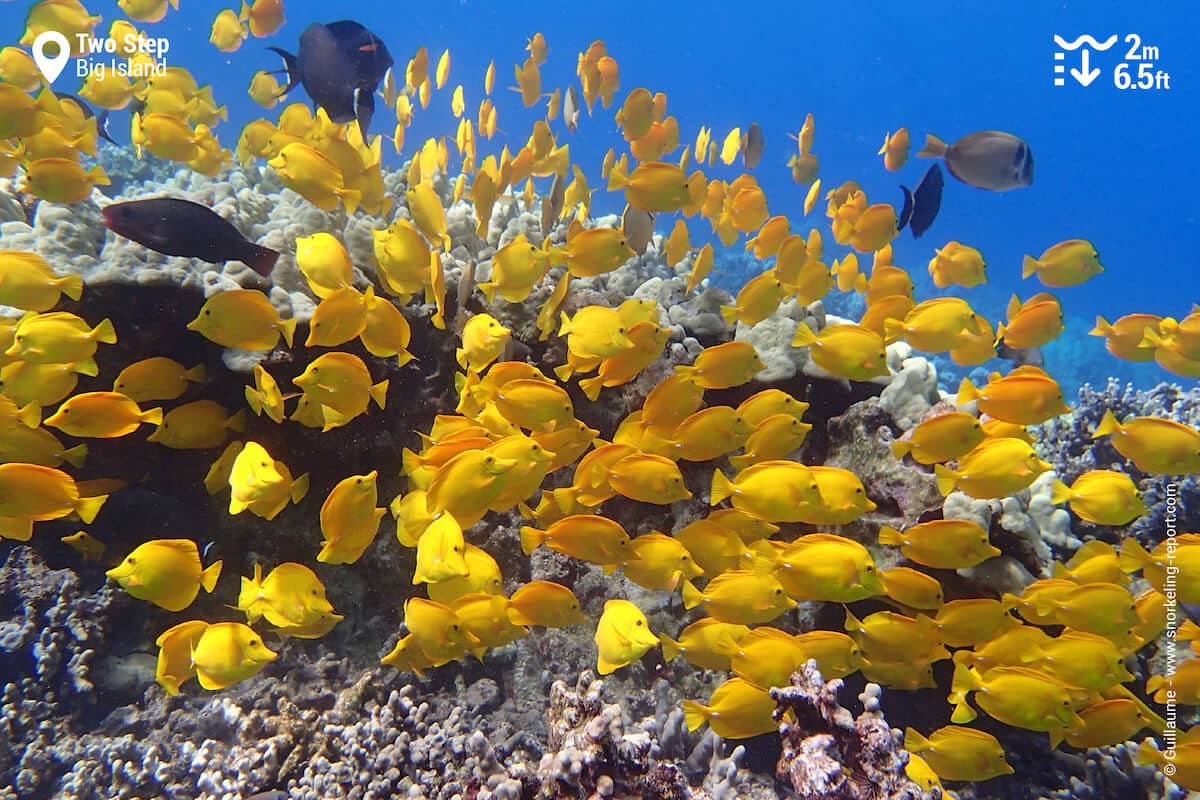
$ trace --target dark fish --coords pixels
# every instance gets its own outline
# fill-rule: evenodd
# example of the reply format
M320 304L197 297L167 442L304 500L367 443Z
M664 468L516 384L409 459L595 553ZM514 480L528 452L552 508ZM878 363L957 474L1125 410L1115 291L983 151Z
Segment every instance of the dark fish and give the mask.
M77 96L65 92L55 91L54 94L61 100L67 100L77 104L80 108L85 119L91 118L96 116L94 111L89 104ZM97 129L99 137L119 147L120 146L111 136L108 130L109 110L103 110L97 119Z
M183 199L164 197L114 203L104 208L102 212L106 226L116 233L163 254L193 258L212 263L234 260L243 262L265 277L270 275L279 254L275 251L248 241L234 226L206 206Z
M904 186L900 187L904 193L904 201L898 224L899 231L910 224L914 239L919 238L931 225L939 212L944 182L940 167L935 162L926 172L914 192Z
M324 109L333 122L342 123L356 120L365 140L374 110L374 93L393 61L384 43L373 33L357 22L344 20L325 24L312 24L301 34L297 56L277 47L268 48L283 58L288 82L281 95L285 95L298 85L302 85L314 104Z
M760 161L765 150L765 140L760 126L755 121L749 127L746 133L742 152L744 169L753 169Z
M925 147L918 153L919 157L944 158L947 168L955 178L974 187L994 191L1003 191L1030 186L1033 182L1033 158L1031 148L1020 138L1002 131L980 131L966 136L949 146L932 134L927 134Z

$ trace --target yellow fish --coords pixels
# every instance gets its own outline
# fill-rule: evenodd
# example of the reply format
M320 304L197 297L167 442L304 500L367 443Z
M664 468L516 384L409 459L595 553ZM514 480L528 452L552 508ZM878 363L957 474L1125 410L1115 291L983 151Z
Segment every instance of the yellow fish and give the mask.
M1064 319L1061 305L1055 296L1043 292L1035 295L1022 303L1014 293L1007 308L1008 323L999 323L996 329L996 340L1012 348L1025 349L1041 347L1053 340L1065 330Z
M1124 698L1097 701L1079 710L1079 716L1082 721L1082 726L1069 728L1064 733L1063 738L1073 747L1084 749L1114 745L1129 741L1137 733L1150 724L1150 719L1144 715L1136 702ZM1052 736L1051 746L1056 747L1059 742Z
M407 349L411 339L411 328L406 318L396 305L388 299L375 296L368 286L368 293L364 294L363 301L366 311L364 327L359 334L360 340L367 351L373 355L382 358L396 357L398 366L402 366L415 358Z
M323 616L332 613L333 607L327 598L325 586L311 569L304 565L293 562L285 562L272 569L264 579L261 565L255 564L253 578L242 577L238 601L236 608L246 613L248 623L253 623L264 617L272 625L282 628L306 625Z
M942 569L958 569L974 566L992 557L1000 555L1001 551L990 543L987 531L971 520L942 519L921 523L902 532L888 526L882 526L879 533L880 544L899 546L904 556L924 566Z
M45 424L58 428L68 435L85 438L119 438L137 430L142 423L160 426L164 419L162 410L158 408L141 410L136 403L124 395L116 392L90 392L75 395L62 404L56 413L45 420Z
M861 326L852 324L832 325L822 329L819 333L815 333L803 322L799 322L792 341L792 347L808 347L814 362L832 375L853 380L864 381L889 374L883 340L877 333Z
M517 379L504 384L497 392L494 404L504 419L521 428L532 431L551 432L571 426L574 418L574 409L569 395L558 385L535 379Z
M273 349L282 335L287 346L291 347L296 324L295 319L281 320L275 308L261 291L249 289L241 289L220 292L211 296L205 303L196 318L187 324L187 329L199 332L206 338L224 347L261 351Z
M891 447L893 453L898 459L910 454L917 463L928 464L939 463L959 458L971 451L983 441L985 435L982 425L976 416L962 412L950 412L926 419L909 432L906 437L893 441Z
M414 597L405 602L405 622L420 649L434 666L439 666L462 656L468 648L479 646L479 640L463 626L462 621L451 607L418 597Z
M721 306L720 311L722 317L728 325L734 326L739 322L748 326L756 325L771 316L779 306L780 302L789 294L773 269L758 275L745 283L739 291L734 304Z
M936 287L942 289L952 286L970 288L986 283L986 262L978 249L951 240L943 248L935 250L935 257L929 262L928 271Z
M266 37L272 34L284 24L284 15L283 0L255 0L251 3L243 0L239 14L239 18L247 23L251 34L258 38Z
M884 156L884 167L890 172L895 172L902 168L907 161L910 148L910 138L907 128L902 127L895 132L886 134L884 142L877 154Z
M117 4L130 18L146 22L159 22L166 16L168 5L178 11L178 0L118 0Z
M622 566L622 570L629 579L645 588L672 591L678 587L681 580L689 580L701 576L705 573L695 562L679 539L656 532L635 537L631 543L632 558Z
M442 512L421 535L417 542L416 565L412 581L413 585L423 583L436 583L467 576L469 571L465 557L466 544L462 528L452 514Z
M1139 362L1154 361L1155 349L1153 341L1147 341L1147 329L1157 334L1162 317L1151 314L1131 314L1120 317L1111 323L1102 316L1097 315L1095 326L1088 335L1104 337L1106 341L1106 347L1112 355L1125 360Z
M1122 542L1119 557L1120 566L1126 572L1142 571L1144 577L1158 592L1165 592L1168 575L1174 575L1174 589L1181 603L1200 603L1200 534L1186 533L1175 537L1174 546L1169 549L1168 542L1163 540L1149 553L1134 537L1127 537Z
M213 22L209 41L219 50L223 52L233 52L239 49L243 40L248 37L248 29L235 11L231 9L223 9L216 17Z
M792 673L800 669L810 657L797 637L773 627L758 627L742 637L735 652L730 659L730 668L736 676L761 689L789 685Z
M156 680L170 696L179 695L179 685L196 676L196 669L192 659L192 654L202 634L210 624L203 620L192 620L175 625L160 635L154 643L160 648L156 664Z
M1200 704L1200 658L1183 660L1177 669L1171 676L1153 675L1147 679L1145 686L1146 694L1152 696L1155 702L1162 704L1172 701L1188 705Z
M437 470L428 489L427 503L429 511L435 514L445 511L453 515L463 528L468 528L481 520L507 486L509 477L518 463L515 458L502 458L485 450L467 450L453 457Z
M777 731L778 723L772 718L777 703L766 690L757 687L741 678L735 677L727 680L712 693L708 706L686 699L682 703L688 730L695 730L707 723L717 735L727 739L740 739Z
M602 675L607 675L638 660L651 648L658 644L658 637L651 631L644 613L634 604L626 600L610 599L605 603L594 638L598 651L597 672Z
M361 334L366 324L366 299L375 300L373 287L368 286L363 294L348 286L330 293L317 306L310 320L310 332L305 342L305 347L336 347L350 341Z
M811 469L797 462L785 461L765 461L743 470L731 482L719 469L714 471L709 504L716 505L726 499L731 499L733 506L770 522L801 522L821 499L818 482Z
M1125 474L1106 470L1095 470L1080 475L1071 487L1058 480L1054 482L1051 499L1053 504L1068 503L1073 513L1080 518L1098 525L1124 526L1147 512L1140 492L1129 477Z
M719 345L707 347L698 355L692 365L676 367L675 373L691 380L695 385L705 389L726 389L741 385L750 381L754 375L766 368L766 364L760 359L753 345L744 341L733 341Z
M186 539L166 539L147 542L137 547L117 566L107 571L106 576L118 583L132 596L151 602L169 611L182 611L192 604L201 587L210 594L214 589L222 568L222 561L215 561L206 568L202 566L200 555L195 543Z
M1061 634L1042 645L1038 657L1028 662L1028 666L1040 669L1067 685L1094 691L1102 691L1122 683L1133 680L1134 676L1126 669L1123 654L1110 640L1099 635L1077 630L1065 630Z
M64 461L77 468L81 468L85 462L89 449L85 444L67 449L60 440L44 428L28 428L23 425L13 425L0 436L0 463L12 463L16 462L49 467L59 467Z
M739 644L750 632L750 628L745 625L722 622L709 617L705 617L685 627L675 639L659 633L664 659L667 663L681 655L692 665L702 669L730 670L731 658L739 651Z
M63 203L74 203L81 202L89 197L94 185L110 185L110 179L98 163L86 171L75 161L68 158L50 157L39 159L27 164L23 189L48 202Z
M942 642L951 647L972 647L997 637L1018 626L1019 622L1009 614L1007 606L996 600L984 598L968 598L947 602L939 608L934 619Z
M1051 469L1051 465L1038 457L1031 445L1021 439L988 439L960 459L957 471L939 464L934 467L939 490L944 496L957 489L977 499L992 499L1008 496L1029 487L1039 475Z
M561 628L586 622L578 600L570 589L557 583L538 580L524 585L514 592L510 599L508 614L511 622L517 625Z
M223 689L240 681L254 676L268 663L276 659L278 654L266 647L260 636L247 626L240 623L224 622L209 625L192 647L191 660L195 667L198 680L202 687L209 690Z
M915 306L905 317L903 321L884 320L885 339L888 343L901 339L907 341L913 348L932 353L947 352L955 347L960 334L965 330L979 330L980 318L966 301L955 297L944 297L924 301Z
M349 255L342 243L329 233L320 232L304 237L297 237L296 242L296 262L309 287L318 298L323 300L340 289L351 287L353 279L353 265Z
M284 185L301 195L314 205L325 211L333 211L340 204L345 206L347 214L352 214L357 208L362 198L361 190L345 186L342 172L334 162L320 151L301 141L295 141L285 145L278 153L268 161L268 165L274 168Z
M76 363L87 361L94 356L99 343L116 344L117 336L110 320L106 319L93 328L76 315L65 312L50 312L43 314L30 313L23 317L16 327L11 346L5 351L4 355L39 364Z
M766 418L757 424L744 443L745 455L730 457L731 466L740 471L761 462L784 459L801 446L812 428L811 424L802 422L799 418L788 413L780 413Z
M1048 249L1037 259L1027 255L1023 258L1022 277L1027 279L1035 274L1044 285L1055 288L1064 288L1078 285L1103 272L1104 268L1099 261L1099 255L1093 244L1085 240L1073 239L1057 244Z
M585 514L578 514L565 517L543 530L524 525L520 531L522 550L530 556L541 544L575 558L602 566L608 574L630 560L633 552L630 539L620 524L604 517Z
M1151 417L1133 417L1120 424L1109 408L1093 433L1093 439L1108 436L1110 443L1119 453L1132 461L1141 471L1153 474L1179 475L1200 472L1200 433L1194 428L1173 420Z
M773 574L793 599L814 600L837 602L853 602L884 593L873 560L865 547L854 541L834 534L812 533L801 536L779 551Z
M465 575L427 584L427 590L432 600L446 604L452 604L454 600L466 595L480 593L498 595L503 593L503 578L498 563L485 550L466 542L463 556L467 571Z
M677 425L671 437L676 444L672 455L683 460L692 461L709 461L735 451L744 445L753 430L740 416L736 410L729 406L712 406L691 414Z
M176 399L187 391L189 383L203 383L206 372L203 364L198 364L190 369L172 359L163 357L151 357L131 364L119 372L113 383L113 391L123 394L138 403Z
M636 255L622 229L597 227L579 232L569 239L564 247L552 252L552 263L555 263L555 252L559 253L558 258L565 257L565 262L570 274L576 278L592 277L613 271Z
M1004 748L994 736L978 729L961 726L950 725L936 730L926 737L911 727L905 729L904 745L905 749L924 758L940 779L952 781L984 781L997 776L1012 774L1015 770L1006 762Z
M285 464L272 458L262 445L252 441L244 444L234 457L228 479L231 490L229 513L235 515L247 509L268 520L272 519L290 502L298 504L308 492L309 480L307 472L294 480Z
M234 441L229 443L218 458L212 463L203 481L208 494L213 495L228 487L234 461L243 447L243 441Z
M957 398L959 404L976 401L980 411L1000 420L1021 425L1035 425L1070 411L1064 399L1062 391L1057 382L1044 371L1032 365L1023 365L1014 369L1006 376L993 375L991 380L982 388L976 388L969 378L964 378L960 386Z
M83 286L82 278L78 275L57 276L47 262L36 253L14 250L0 250L0 304L29 311L43 312L55 307L63 294L73 300L79 300L82 294Z
M1023 667L997 667L982 675L972 668L956 664L950 699L955 706L951 721L959 724L972 721L977 714L966 702L967 695L972 692L981 709L1000 722L1028 730L1048 732L1081 726L1082 721L1074 710L1069 689L1043 673Z
M658 161L648 161L640 164L630 175L624 163L617 163L609 175L608 191L624 190L626 202L636 209L652 213L671 213L682 209L689 201L689 177L679 165Z
M750 570L732 570L721 573L711 580L701 592L690 582L684 582L682 595L685 607L690 609L703 605L710 616L720 621L747 625L770 622L795 606L796 602L788 596L780 582L772 574L763 574Z
M508 616L509 600L500 595L477 593L459 597L450 606L460 621L464 632L475 639L477 643L471 643L468 649L480 661L488 649L502 647L528 635L528 628L513 624Z
M908 608L937 611L943 605L944 597L941 585L936 578L919 571L906 567L897 567L878 572L878 579L886 595L891 599Z
M381 518L386 512L385 508L377 507L377 470L363 475L353 475L342 480L331 489L320 511L320 523L324 539L317 560L323 563L340 564L355 563L375 538Z
M102 558L106 548L105 544L81 529L72 535L61 537L60 541L76 550L85 561L94 562L98 561Z
M265 412L270 419L277 423L282 423L284 416L284 398L275 379L266 370L261 364L256 364L253 372L255 385L245 387L245 396L247 403L256 416L260 416Z
M430 183L422 181L406 191L405 197L415 225L429 241L439 243L447 253L451 248L451 241L447 231L445 211L440 198Z
M461 367L470 372L481 372L501 355L511 340L511 331L489 314L477 314L467 321L462 332L462 346L456 350L456 359Z
M147 439L172 449L208 449L221 446L227 438L227 431L243 432L245 428L245 411L241 410L231 415L225 408L214 401L205 399L191 402L174 408L165 415L158 427Z
M346 421L366 412L369 403L373 401L382 409L385 405L388 379L372 385L370 374L362 360L355 355L339 352L332 352L320 356L312 361L301 375L292 380L312 401L335 411ZM326 429L337 426L326 417Z

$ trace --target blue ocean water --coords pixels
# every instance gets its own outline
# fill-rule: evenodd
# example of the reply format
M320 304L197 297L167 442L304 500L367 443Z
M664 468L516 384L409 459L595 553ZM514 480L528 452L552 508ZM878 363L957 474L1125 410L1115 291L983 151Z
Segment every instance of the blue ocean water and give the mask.
M311 22L353 17L384 39L400 70L420 45L429 49L432 66L444 48L452 53L451 79L426 110L418 110L400 157L385 143L385 164L397 167L427 136L454 136L449 91L462 82L470 115L481 99L484 68L496 60L500 133L480 153L520 148L545 106L523 109L517 95L506 91L529 35L541 30L551 50L542 72L544 92L575 82L576 54L600 38L620 64L621 88L613 109L596 109L570 140L572 162L582 165L596 187L603 153L622 141L612 116L627 90L640 86L666 93L685 142L692 142L700 125L710 125L717 140L733 127L758 122L767 138L766 157L753 173L766 192L771 212L800 220L805 189L793 183L785 163L796 147L787 137L812 112L824 191L850 179L859 182L873 202L901 203L900 182L913 187L930 162L913 157L899 174L886 173L876 152L886 132L908 126L916 151L927 131L949 142L975 130L997 128L1023 136L1035 154L1035 183L1028 189L999 194L973 189L948 177L940 218L920 241L903 232L894 245L895 261L918 279L918 296L931 296L925 268L935 248L954 239L981 249L989 264L989 284L963 293L984 315L997 320L1012 292L1026 298L1043 287L1020 279L1021 258L1072 237L1094 241L1107 273L1082 286L1057 291L1068 319L1068 331L1045 350L1046 364L1068 387L1112 374L1142 384L1178 379L1154 365L1125 364L1108 355L1100 338L1085 336L1098 313L1111 319L1135 311L1182 317L1200 297L1194 255L1197 208L1195 196L1198 57L1191 45L1200 9L1187 3L1043 2L949 4L927 0L887 5L696 2L637 3L618 0L599 6L541 2L351 3L286 1L287 23L269 39L250 39L234 54L219 53L207 40L218 3L185 2L160 23L138 26L170 40L168 64L186 67L230 109L230 121L217 129L223 145L233 147L245 122L279 113L258 108L245 92L254 71L280 66L267 44L294 50L300 33ZM1079 50L1055 63L1055 33L1070 41L1087 32L1101 41L1116 33L1119 42L1090 60L1102 73L1086 88L1066 74L1066 86L1054 86L1054 64L1078 67ZM1119 90L1112 76L1135 36L1159 50L1154 69L1169 72L1169 89ZM734 289L759 266L728 252L718 254L716 281ZM4 3L0 19L9 40L19 37L28 3ZM620 194L599 191L593 209L620 213ZM90 2L89 9L105 16L102 31L121 14L114 3ZM380 108L371 131L390 137L394 118ZM128 113L116 112L111 125L119 141L127 141ZM54 88L74 92L80 83L68 69ZM826 223L822 202L799 230ZM741 164L707 170L708 174L732 180ZM567 135L561 119L551 125L559 139ZM827 238L829 261L842 252ZM692 225L694 241L708 225Z

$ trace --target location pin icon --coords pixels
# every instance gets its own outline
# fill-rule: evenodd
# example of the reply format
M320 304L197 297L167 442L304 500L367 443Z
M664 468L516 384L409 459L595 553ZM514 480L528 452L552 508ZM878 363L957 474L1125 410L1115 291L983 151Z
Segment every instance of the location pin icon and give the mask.
M67 37L58 31L46 30L39 34L33 42L33 57L36 65L48 82L52 84L59 76L65 67L70 57L70 46ZM46 47L51 44L56 44L58 48L57 54L52 56L46 55Z

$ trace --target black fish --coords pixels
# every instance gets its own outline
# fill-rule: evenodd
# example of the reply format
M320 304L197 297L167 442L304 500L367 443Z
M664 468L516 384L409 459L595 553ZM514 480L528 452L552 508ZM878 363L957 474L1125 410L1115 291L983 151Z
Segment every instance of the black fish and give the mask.
M54 94L61 100L68 100L77 104L80 108L85 119L96 116L94 110L87 103L77 96L65 92L55 91ZM120 146L111 136L108 130L109 110L103 110L97 119L97 126L98 136L118 147Z
M268 48L283 58L288 82L280 96L285 95L298 85L302 85L316 106L323 107L333 122L342 123L355 119L365 140L374 110L374 92L393 62L384 42L358 22L343 20L325 24L312 24L300 36L298 56L276 47Z
M906 225L910 225L914 239L919 238L931 225L939 212L944 182L940 167L935 163L927 171L913 192L903 185L900 187L904 193L904 201L898 223L898 229L902 230Z
M280 253L249 241L230 223L206 206L183 199L163 197L109 204L102 212L106 226L116 233L166 255L196 258L211 263L234 260L243 262L265 277L270 274Z

